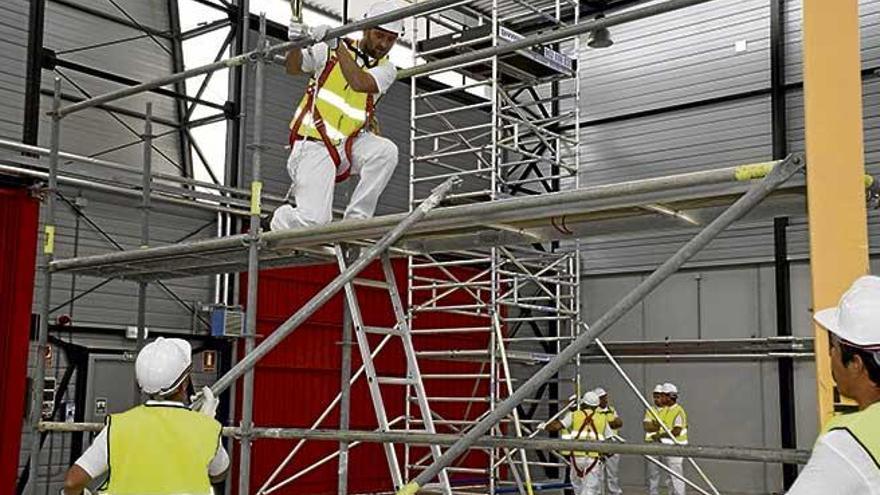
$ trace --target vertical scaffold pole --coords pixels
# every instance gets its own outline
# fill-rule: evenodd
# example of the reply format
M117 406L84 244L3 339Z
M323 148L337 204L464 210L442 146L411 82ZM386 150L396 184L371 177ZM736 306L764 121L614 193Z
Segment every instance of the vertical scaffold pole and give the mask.
M45 379L45 370L51 301L52 279L50 264L54 258L55 236L55 197L57 190L57 172L60 137L60 126L61 118L58 113L61 100L61 79L57 77L54 80L54 87L51 117L52 121L51 130L48 181L45 200L44 233L42 255L42 261L38 267L43 279L42 289L40 295L40 315L34 366L33 383L29 421L31 434L29 480L24 491L25 495L32 495L36 493L40 450L40 433L39 426L42 416L43 391Z
M147 102L145 112L143 142L143 170L141 216L141 248L147 248L149 244L150 232L150 219L152 176L151 148L152 144L152 102ZM146 302L148 285L146 281L139 281L138 286L137 340L135 348L139 351L144 347L146 336ZM136 397L139 392L136 385Z
M255 102L254 115L252 179L251 184L251 209L250 213L247 292L246 325L244 357L250 355L255 347L258 285L259 281L259 253L261 234L260 218L261 214L261 199L262 185L261 178L263 97L265 81L265 59L262 52L266 45L266 23L265 14L261 14L255 77ZM250 493L250 469L252 444L251 431L253 427L253 403L254 373L251 369L243 375L242 396L242 412L241 427L243 432L240 451L239 494Z

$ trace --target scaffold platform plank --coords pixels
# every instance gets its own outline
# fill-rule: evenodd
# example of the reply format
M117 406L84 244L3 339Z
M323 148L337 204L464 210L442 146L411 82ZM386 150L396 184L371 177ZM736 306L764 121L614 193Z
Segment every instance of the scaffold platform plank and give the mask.
M441 208L431 212L395 246L412 252L439 252L582 238L588 236L670 228L692 227L707 222L737 198L749 180L760 178L778 162L769 162L589 187L544 195ZM248 234L54 261L50 267L53 272L141 280L164 279L242 271L246 269ZM370 219L338 221L324 226L269 232L261 236L260 267L267 268L322 262L332 259L328 244L376 240L404 218L406 214L395 214ZM753 215L770 214L781 211L803 212L803 183L792 183L777 192ZM657 211L656 205L662 205L663 214Z

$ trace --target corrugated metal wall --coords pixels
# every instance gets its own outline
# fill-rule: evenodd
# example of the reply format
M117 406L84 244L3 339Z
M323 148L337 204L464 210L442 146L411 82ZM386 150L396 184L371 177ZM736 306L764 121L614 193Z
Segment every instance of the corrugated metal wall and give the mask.
M26 70L29 7L29 2L25 0L9 0L4 2L3 13L0 17L0 137L11 139L20 139L24 108L24 77Z
M585 49L582 55L583 117L587 123L582 130L582 184L601 184L764 160L771 158L771 112L769 90L769 1L716 0L702 6L612 29L615 46L604 50ZM724 233L694 259L689 270L676 274L614 326L605 341L756 337L775 335L775 301L772 221L752 221L738 224ZM656 382L674 381L682 391L681 401L690 414L692 444L780 446L780 427L777 367L775 362L717 362L628 364L624 366L646 394ZM674 232L642 233L585 239L583 300L586 322L594 321L696 232L691 228ZM767 493L781 490L781 469L777 466L743 463L701 462L724 493ZM588 364L583 374L587 386L602 386L609 390L624 418L623 437L640 442L643 409L608 364ZM814 365L810 360L795 360L798 448L810 449L817 433ZM809 265L800 261L791 267L793 334L812 336ZM863 82L866 167L876 174L878 150L878 96L880 82L871 74ZM786 1L786 79L789 84L801 82L800 1ZM861 1L863 68L877 66L880 26L880 1ZM788 91L788 142L790 151L804 150L803 91L796 88ZM806 217L794 217L788 229L790 258L805 259L809 250ZM629 456L622 461L622 483L632 487L645 487L645 461ZM877 214L869 214L871 246L878 246ZM738 52L734 45L746 41L746 50ZM662 111L671 105L680 105L671 111Z
M48 0L46 10L44 46L59 54L59 58L143 82L173 71L169 40L144 37L109 46L84 49L88 45L142 35L140 30ZM113 252L119 246L128 250L140 246L140 212L138 199L63 186L59 192L67 199L57 202L57 257ZM95 347L122 348L134 346L120 334L123 328L136 323L136 283L113 281L68 305L61 304L102 281L94 277L55 276L52 295L53 315L70 314L75 324L109 328L104 336L77 336L73 341ZM142 166L142 146L138 144L144 121L134 116L94 109L72 115L62 121L61 148L65 151L117 161L139 170ZM28 35L28 2L21 0L5 1L0 28L0 137L21 140L24 103L26 54ZM172 99L151 93L115 102L110 107L138 114L143 113L147 101L153 102L154 134L168 134L154 140L153 171L180 174L181 151L177 132L171 132L177 117ZM193 238L212 236L215 231L214 214L201 209L154 203L151 233L154 245L175 242L191 234ZM77 0L73 3L123 19L127 13L138 24L164 33L170 29L167 0L120 0L113 3L99 0ZM158 329L190 333L193 326L193 315L153 284L148 293L147 326ZM122 87L60 66L56 72L43 70L42 91L51 90L55 74L63 78L63 94L76 100ZM43 454L39 476L52 479L56 492L68 463L69 439L49 439ZM168 282L168 288L189 304L212 301L212 281L209 276ZM46 146L49 141L49 123L44 113L50 109L51 98L44 94L41 98L39 145ZM61 170L77 170L96 175L107 172L61 162ZM48 375L59 377L67 365L58 357ZM36 283L37 292L43 281L38 276ZM25 433L23 441L26 446L30 436Z
M602 184L766 160L771 158L771 113L769 91L769 3L762 0L718 0L699 6L613 28L613 47L597 51L582 45L582 149L581 184ZM642 270L657 265L697 231L683 228L680 232L634 234L588 239L584 242L584 271L590 273ZM768 260L772 257L772 228L768 222L735 225L694 259L695 264L721 264ZM880 148L877 132L878 105L877 96L880 83L871 75L863 82L866 160L869 172L875 172L876 154ZM786 77L790 83L800 82L800 1L786 3ZM880 3L873 0L861 1L863 67L875 67L879 53L877 41L880 31ZM802 90L791 90L788 97L789 146L791 151L803 151L803 115ZM795 218L793 224L800 227L792 233L790 253L798 257L808 253L803 219ZM871 215L872 246L878 234L877 216ZM736 44L745 42L745 51L737 51ZM715 103L700 105L703 101L720 99ZM662 109L682 105L670 112ZM752 96L736 97L744 92Z

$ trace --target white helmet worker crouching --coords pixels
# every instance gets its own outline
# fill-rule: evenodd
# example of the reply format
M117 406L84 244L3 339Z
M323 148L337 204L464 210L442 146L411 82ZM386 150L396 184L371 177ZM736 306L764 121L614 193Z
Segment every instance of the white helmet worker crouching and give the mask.
M159 337L154 341L146 345L138 354L135 365L137 382L145 394L156 396L166 396L175 392L190 374L192 368L191 345L183 339Z
M373 3L365 14L363 18L368 19L392 12L406 6L397 0L384 0ZM378 26L379 28L401 36L405 35L405 24L402 19L393 21Z

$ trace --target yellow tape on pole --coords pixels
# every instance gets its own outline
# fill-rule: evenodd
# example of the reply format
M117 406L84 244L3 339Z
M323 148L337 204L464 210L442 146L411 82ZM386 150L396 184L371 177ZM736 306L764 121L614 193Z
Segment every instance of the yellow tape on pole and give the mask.
M253 181L251 185L251 204L250 213L253 215L261 215L261 196L263 184L261 181Z
M734 174L737 181L746 181L764 178L773 168L773 167L779 163L777 160L772 162L767 162L743 165L737 167Z
M418 491L420 487L419 484L413 481L407 484L399 490L398 489L397 495L415 495Z
M47 255L54 254L55 240L55 235L56 229L54 225L45 225L45 231L43 253Z

